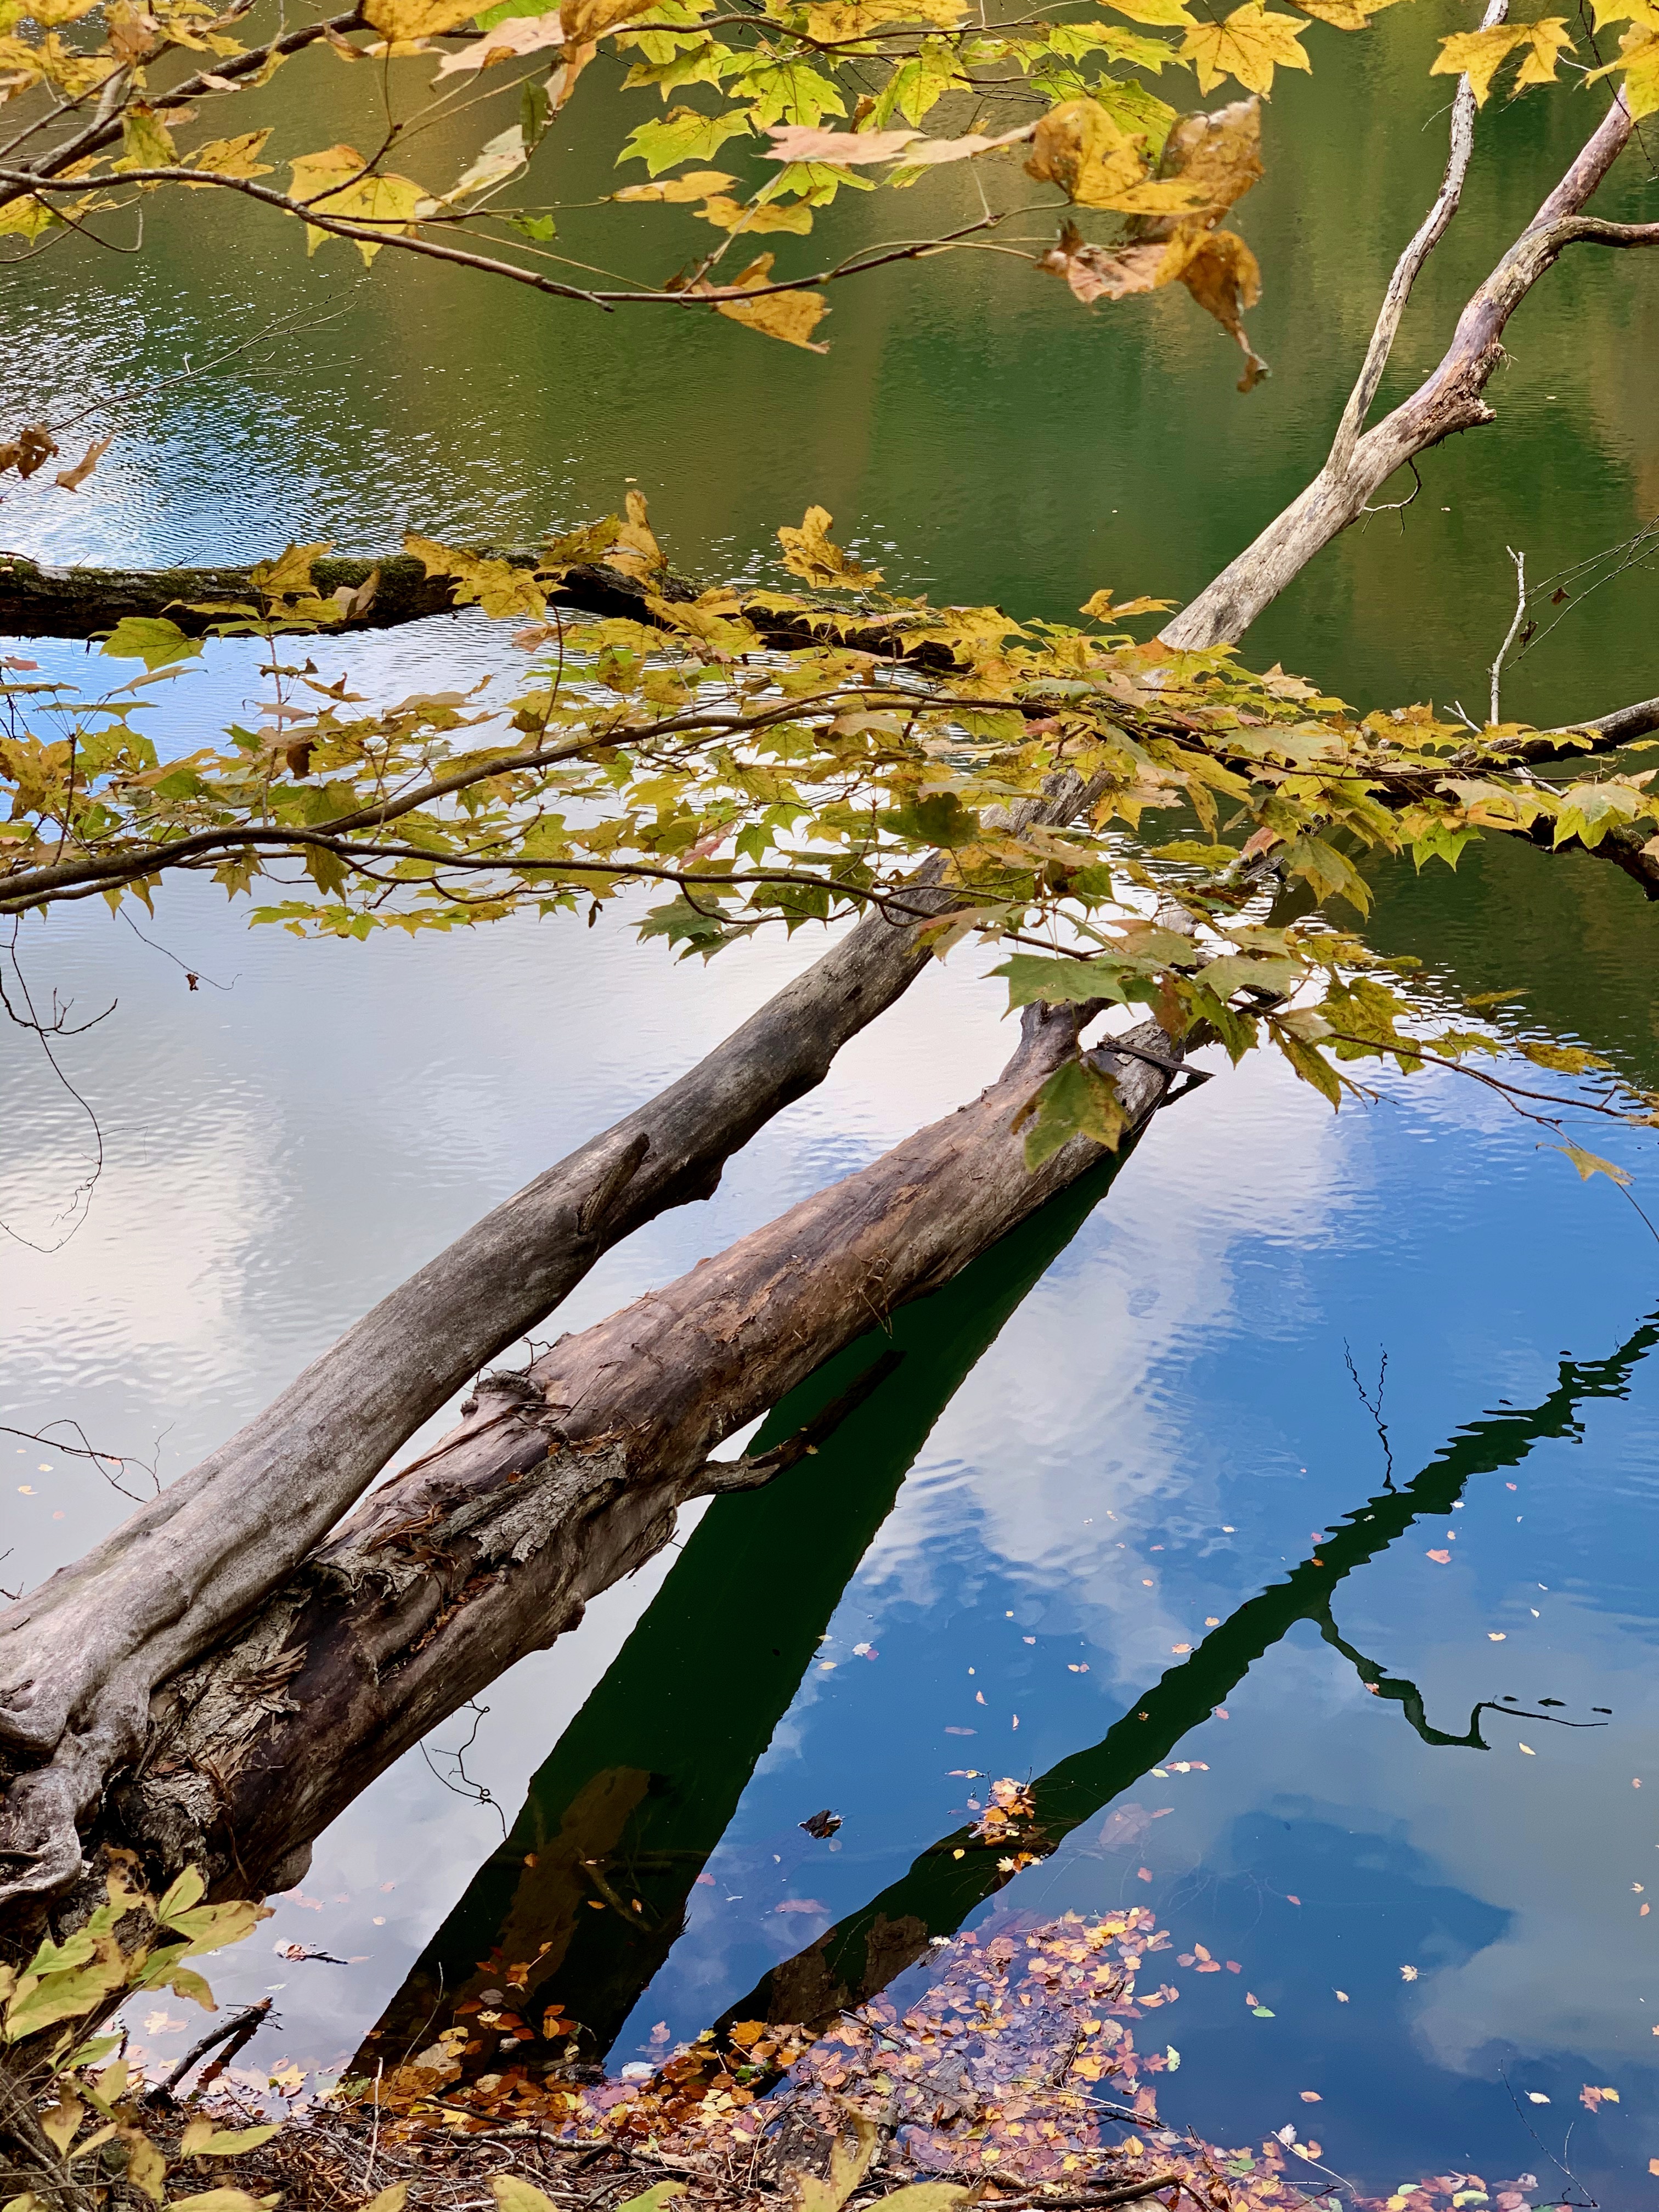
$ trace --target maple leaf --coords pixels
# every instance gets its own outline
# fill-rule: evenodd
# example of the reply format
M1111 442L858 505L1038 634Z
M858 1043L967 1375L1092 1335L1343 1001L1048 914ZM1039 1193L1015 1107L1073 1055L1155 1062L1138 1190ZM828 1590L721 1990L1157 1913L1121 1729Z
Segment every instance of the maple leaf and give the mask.
M1057 185L1075 204L1099 208L1116 208L1127 191L1147 181L1144 137L1126 132L1097 100L1079 99L1064 102L1044 115L1036 126L1032 152L1024 167L1036 179Z
M318 213L357 222L372 222L394 234L406 234L412 227L410 219L425 198L422 188L408 178L392 174L365 173L364 159L349 145L339 144L329 149L302 156L289 163L292 198L315 205ZM307 225L307 256L330 240L331 234L311 224ZM353 240L367 266L382 249L377 240Z
M1586 83L1620 69L1624 73L1624 94L1633 119L1638 120L1659 111L1659 8L1650 4L1650 0L1638 0L1636 8L1614 13L1631 13L1637 17L1620 39L1621 60L1589 73ZM1602 18L1598 10L1598 26Z
M1587 1181L1595 1174L1605 1175L1617 1185L1627 1188L1632 1178L1619 1165L1575 1145L1565 1144L1547 1147L1562 1152L1575 1166L1582 1181Z
M1267 371L1267 365L1251 349L1242 320L1242 313L1256 304L1261 292L1260 268L1253 252L1243 239L1230 230L1219 229L1203 234L1176 272L1198 304L1221 323L1244 354L1246 365L1238 388L1248 392Z
M708 161L727 138L750 131L748 115L742 111L711 117L688 106L671 109L666 116L636 127L617 157L617 165L628 159L643 160L652 177L688 161Z
M363 19L390 41L404 41L441 35L469 21L476 11L476 0L468 5L468 0L364 0Z
M1496 72L1510 53L1524 47L1527 55L1516 79L1517 87L1554 81L1558 52L1573 42L1562 18L1548 18L1529 24L1503 24L1444 38L1430 74L1468 75L1478 106L1485 106Z
M814 586L860 585L881 581L881 571L866 568L830 541L827 532L834 517L820 505L808 507L799 529L782 526L776 533L784 554L784 567Z
M731 296L732 291L752 291L769 283L775 257L767 252L759 256L733 280L730 288L715 288L702 280L686 288L691 295L726 293L713 301L717 313L769 337L820 354L828 352L828 343L813 342L811 333L829 308L823 295L808 290L762 291L759 296L747 300Z
M623 187L611 197L617 202L648 202L685 203L723 193L737 181L732 176L718 171L693 171L664 182Z
M271 134L270 126L230 138L211 141L195 149L188 157L188 166L222 176L248 178L271 173L270 166L261 163L257 158ZM208 185L189 185L191 190L211 190Z
M788 233L805 235L813 227L812 210L803 204L741 204L725 195L714 195L697 211L699 218L727 231L743 230L747 233Z
M1268 95L1278 66L1309 70L1312 65L1297 40L1306 26L1296 18L1272 12L1261 0L1249 0L1219 24L1200 24L1188 33L1178 58L1193 63L1201 92L1207 94L1229 74L1251 90Z

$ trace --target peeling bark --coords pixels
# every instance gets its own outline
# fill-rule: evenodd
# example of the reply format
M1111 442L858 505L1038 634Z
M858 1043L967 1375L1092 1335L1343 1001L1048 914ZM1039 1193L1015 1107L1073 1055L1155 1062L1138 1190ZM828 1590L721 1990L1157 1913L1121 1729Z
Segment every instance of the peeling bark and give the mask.
M929 958L915 923L900 927L871 914L678 1082L534 1180L379 1304L246 1427L92 1550L0 1616L0 1896L62 1891L81 1871L77 1827L145 1740L152 1690L214 1646L300 1565L416 1431L489 1361L551 1311L605 1251L666 1208L711 1194L726 1160L776 1113L823 1080L841 1046L901 996ZM1063 823L1090 795L1069 775L1030 815ZM924 880L912 902L924 913L947 908L951 895Z
M594 1328L561 1340L523 1373L488 1377L462 1425L422 1460L375 1492L231 1638L167 1680L152 1700L131 1777L111 1794L94 1834L138 1846L162 1872L191 1859L228 1888L258 1889L291 1882L313 1837L386 1766L516 1660L577 1624L586 1601L659 1551L688 1498L760 1483L816 1448L806 1431L759 1459L714 1460L718 1445L896 1306L938 1287L1106 1154L1080 1137L1032 1172L1012 1121L1035 1090L1069 1054L1094 1008L1030 1008L1010 1066L980 1098ZM1097 1051L1137 1128L1164 1099L1181 1054L1149 1023L1127 1039L1168 1064Z

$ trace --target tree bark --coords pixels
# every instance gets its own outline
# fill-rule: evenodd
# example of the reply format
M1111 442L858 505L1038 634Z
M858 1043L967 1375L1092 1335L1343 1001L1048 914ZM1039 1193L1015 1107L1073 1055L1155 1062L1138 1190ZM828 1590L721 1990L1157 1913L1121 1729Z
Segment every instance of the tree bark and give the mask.
M189 635L202 635L213 617L191 610L191 601L247 601L253 594L252 568L245 565L123 569L45 564L17 553L0 552L0 634L15 637L86 638L112 628L126 617L167 617ZM359 589L377 568L380 575L374 599L365 613L337 628L345 630L395 626L453 610L454 579L428 576L418 558L401 553L378 558L325 555L313 563L313 580L319 597L329 598L339 588ZM601 615L639 615L642 607L642 589L619 572L594 566L577 570L554 601ZM485 548L483 553L528 569L539 557L533 550Z
M928 960L915 927L898 928L872 914L675 1085L540 1176L392 1292L235 1436L76 1562L0 1615L0 1756L25 1769L63 1757L14 1779L0 1820L0 1861L9 1888L58 1888L79 1869L74 1824L142 1735L151 1687L213 1642L318 1544L412 1433L477 1370L556 1305L606 1250L667 1208L712 1194L726 1159L771 1117L823 1080L840 1047L900 996Z
M758 1483L816 1449L810 1428L760 1458L714 1461L717 1446L896 1307L941 1285L1053 1195L1108 1156L1094 1140L1078 1136L1033 1171L1014 1124L1038 1085L1070 1055L1093 1008L1029 1009L1010 1065L979 1099L598 1327L558 1342L522 1374L488 1377L459 1429L374 1494L232 1637L166 1682L149 1705L130 1779L111 1793L94 1832L99 1838L137 1844L163 1874L187 1861L206 1865L221 1887L245 1893L294 1881L313 1837L386 1766L516 1660L577 1624L586 1601L659 1550L688 1498ZM1094 1065L1115 1077L1133 1129L1145 1124L1179 1071L1181 1051L1149 1023L1124 1039L1152 1060L1097 1049ZM253 1573L271 1587L270 1540ZM198 1583L216 1593L224 1570Z
M257 591L250 565L119 569L40 563L23 555L0 550L0 636L88 638L112 629L125 617L165 617L190 635L205 635L216 617L198 604L246 602ZM454 578L428 574L421 560L402 552L371 556L319 556L312 567L318 596L328 599L339 589L359 590L378 569L377 588L365 611L343 621L314 626L331 635L397 626L456 611ZM646 594L678 603L696 599L702 586L671 571L654 575L648 584L602 562L574 566L546 596L548 604L591 617L621 617L660 627ZM951 651L933 641L907 645L885 627L845 632L842 641L854 649L926 667L944 668L953 665ZM820 635L803 616L748 602L742 615L769 644L809 644ZM530 570L544 556L538 549L482 547L473 552Z
M74 1881L82 1865L76 1828L144 1737L151 1691L226 1635L321 1541L412 1433L492 1358L547 1316L608 1249L665 1209L713 1193L726 1159L779 1111L823 1080L841 1046L902 994L929 959L915 922L898 927L875 913L864 919L683 1079L533 1181L380 1302L246 1426L87 1554L0 1614L0 1778L9 1784L0 1812L0 1895L54 1892ZM1090 794L1069 775L1030 815L1063 823ZM912 903L944 912L951 895L924 880Z

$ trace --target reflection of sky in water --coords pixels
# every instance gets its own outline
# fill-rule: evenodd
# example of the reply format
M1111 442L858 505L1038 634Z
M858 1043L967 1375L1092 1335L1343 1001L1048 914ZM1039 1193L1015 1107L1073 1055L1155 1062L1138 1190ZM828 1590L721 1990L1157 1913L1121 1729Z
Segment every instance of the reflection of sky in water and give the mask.
M1607 1184L1584 1188L1504 1109L1444 1079L1402 1087L1340 1119L1265 1064L1210 1084L1164 1118L942 1414L744 1796L679 1941L617 2043L628 2057L659 2019L690 2034L960 1822L969 1784L950 1768L1040 1774L1100 1735L1168 1667L1379 1486L1381 1448L1345 1369L1345 1346L1369 1379L1386 1347L1390 1443L1402 1482L1485 1409L1546 1397L1560 1356L1604 1357L1652 1301L1646 1234ZM1626 1399L1589 1404L1577 1436L1543 1442L1339 1586L1333 1615L1346 1643L1421 1691L1431 1724L1458 1734L1478 1698L1560 1697L1567 1717L1612 1705L1613 1726L1591 1734L1485 1716L1489 1753L1427 1746L1304 1621L1170 1754L1204 1766L1135 1784L1127 1802L1171 1809L1127 1852L1103 1849L1092 1817L1005 1900L1036 1911L1143 1901L1244 1972L1198 1981L1153 2025L1184 2054L1166 2109L1234 2140L1300 2115L1296 2092L1319 2091L1319 2135L1336 2165L1389 2182L1419 2166L1547 2172L1498 2075L1553 2100L1525 2111L1555 2148L1585 2080L1619 2085L1625 2100L1578 2130L1571 2160L1590 2178L1643 2157L1659 1976L1650 1977L1635 1882L1648 1883L1656 1835L1632 1776L1656 1788L1644 1519L1653 1501L1648 1371L1637 1368ZM693 1059L815 949L770 940L670 975L617 924L517 926L419 945L316 945L243 926L208 885L170 889L144 933L212 981L190 994L176 965L99 908L23 933L32 981L117 1012L64 1054L104 1127L108 1163L88 1224L54 1257L8 1250L3 1400L26 1426L70 1412L98 1438L180 1468L255 1407L348 1321L502 1194ZM443 1787L466 1714L384 1777L325 1837L300 1893L214 1977L228 1999L277 1988L283 2021L256 2052L337 2059L354 2049L500 1832L496 1813ZM580 1328L951 1105L998 1066L1012 1037L966 963L937 972L732 1166L711 1204L672 1216L604 1262L559 1320ZM672 1565L672 1553L597 1603L582 1631L494 1685L465 1767L509 1814ZM7 1055L3 1218L38 1235L76 1171L76 1118L36 1055ZM6 1446L18 1469L6 1573L31 1581L114 1519L118 1500L49 1450ZM407 690L500 665L483 627L463 621L349 647L352 671ZM255 688L246 661L220 651L177 694L206 720ZM742 1668L742 1613L690 1665ZM797 1824L823 1804L845 1816L831 1846ZM354 1963L290 1964L270 1948L298 1941ZM49 647L39 657L85 676L79 647Z
M1168 300L1115 319L1077 315L1060 287L1009 292L981 264L837 297L828 360L781 356L711 317L672 333L446 289L404 266L356 289L350 260L262 234L234 264L222 211L191 206L192 238L226 246L222 283L158 227L155 258L78 271L48 259L28 343L0 349L0 400L24 414L177 371L230 326L291 306L314 326L270 373L179 385L129 416L101 469L78 495L8 483L0 541L51 560L228 559L291 538L382 548L411 524L438 535L521 538L612 504L635 472L690 568L750 561L784 517L822 498L839 523L897 546L894 578L1062 613L1100 584L1189 592L1300 483L1440 154L1385 121L1439 26L1405 10L1326 62L1317 94L1341 126L1298 143L1281 125L1308 89L1285 86L1269 119L1269 177L1248 212L1269 277L1256 329L1276 374L1245 403L1231 392L1225 342ZM1273 1069L1251 1067L1209 1086L1161 1123L935 1425L711 1863L668 1965L635 2006L619 2057L659 2021L694 2032L958 1823L969 1785L949 1770L1036 1774L1096 1740L1244 1600L1364 1502L1381 1474L1376 1436L1350 1382L1389 1354L1388 1419L1402 1481L1486 1408L1536 1404L1564 1353L1612 1352L1653 1304L1651 1247L1603 1182L1582 1190L1535 1131L1437 1078L1339 1121ZM1426 1744L1303 1621L1230 1694L1215 1718L1177 1747L1204 1770L1135 1784L1131 1802L1170 1810L1127 1854L1099 1842L1103 1813L1003 1900L1024 1910L1154 1904L1185 1947L1204 1941L1243 1974L1188 1977L1179 2005L1149 2021L1183 2054L1165 2106L1235 2141L1314 2112L1338 2166L1390 2184L1419 2170L1529 2168L1551 2183L1498 2075L1501 2064L1544 2140L1607 2192L1643 2172L1659 1976L1650 1975L1652 1386L1584 1413L1340 1585L1334 1617L1343 1638L1421 1692L1430 1723L1459 1734L1471 1705L1543 1696L1614 1709L1605 1731L1485 1719L1488 1753ZM206 885L172 887L143 933L205 979L194 994L167 957L99 906L24 927L32 984L118 1010L63 1051L96 1110L107 1164L88 1224L59 1254L6 1245L0 1401L19 1425L68 1415L168 1477L227 1434L377 1297L526 1179L691 1062L817 949L769 939L672 973L617 920L307 946L249 931ZM1437 452L1405 536L1352 532L1290 593L1251 641L1349 695L1390 699L1455 692L1508 620L1507 541L1536 569L1608 544L1652 509L1651 350L1638 327L1597 348L1634 295L1609 256L1546 292L1497 391L1500 428ZM230 1998L277 1986L283 2021L256 2055L343 2056L390 1997L501 1832L440 1779L471 1717L399 1763L325 1836L301 1894L212 1978ZM580 1328L950 1109L1000 1065L1012 1036L969 960L927 977L691 1206L611 1255L549 1328ZM1616 1019L1622 1050L1651 1057L1626 905L1528 857L1395 887L1391 940L1471 972L1468 988L1540 980L1593 1045ZM465 1767L510 1814L672 1565L672 1553L493 1687ZM0 1064L0 1218L43 1243L81 1171L84 1123L16 1030ZM10 1440L0 1579L36 1581L118 1519L121 1502L58 1453ZM1541 719L1596 709L1653 690L1638 577L1518 678L1511 704ZM1472 196L1402 341L1404 371L1507 220L1533 205L1539 146L1559 126L1537 104L1484 121L1498 166L1492 191ZM319 650L398 696L501 672L514 659L471 617ZM204 736L262 689L249 653L217 647L152 720ZM1303 252L1303 209L1365 177L1340 272ZM742 1668L740 1613L696 1667ZM347 1968L273 1958L297 1941L353 1960ZM822 1805L844 1816L832 1844L797 1825ZM1585 2081L1623 2093L1592 2119L1577 2104ZM86 679L78 647L26 649Z
M1443 1088L1334 1127L1322 1109L1249 1073L1161 1122L1091 1222L1012 1321L945 1414L832 1623L831 1638L759 1769L671 1962L641 1997L617 2051L629 2057L658 2019L688 2034L958 1825L971 1784L949 1768L1039 1775L1097 1736L1243 1599L1318 1549L1320 1530L1380 1486L1381 1450L1343 1365L1389 1347L1391 1437L1402 1481L1483 1408L1547 1395L1561 1346L1588 1359L1612 1351L1640 1318L1652 1282L1644 1234L1609 1192L1602 1206L1494 1123L1478 1169L1467 1145L1483 1114ZM1649 1375L1638 1369L1629 1401L1589 1405L1583 1440L1541 1442L1518 1468L1476 1476L1462 1510L1423 1521L1338 1588L1333 1610L1343 1639L1421 1690L1431 1727L1461 1735L1478 1698L1559 1697L1565 1718L1613 1706L1613 1725L1594 1733L1485 1715L1486 1752L1429 1746L1304 1621L1173 1754L1206 1768L1139 1783L1132 1802L1172 1808L1127 1853L1101 1851L1095 1818L1003 1900L1029 1911L1152 1903L1178 1936L1241 1960L1243 1981L1176 1975L1183 1999L1154 2023L1187 2061L1165 2107L1229 2141L1300 2116L1293 2092L1320 2091L1320 2133L1339 2166L1537 2166L1496 2069L1551 2097L1557 2144L1585 2080L1623 2087L1574 2149L1588 2172L1649 2126L1658 1989L1634 1884L1652 1885L1656 1820L1632 1778L1658 1789L1650 1598L1639 1577L1652 1494ZM834 1852L794 1825L823 1803L845 1815ZM1245 1983L1276 2015L1270 2024L1245 2012ZM1256 1196L1218 1200L1223 1169ZM1553 1255L1547 1281L1528 1262L1540 1244Z

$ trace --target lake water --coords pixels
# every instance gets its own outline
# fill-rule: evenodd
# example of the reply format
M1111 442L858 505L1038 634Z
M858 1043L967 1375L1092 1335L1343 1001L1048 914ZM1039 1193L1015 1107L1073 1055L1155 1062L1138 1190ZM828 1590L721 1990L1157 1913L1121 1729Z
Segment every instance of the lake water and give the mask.
M1000 1893L998 1911L1142 1905L1242 1972L1177 1975L1162 2110L1226 2142L1316 2117L1328 2162L1371 2191L1431 2171L1538 2175L1538 2200L1643 2203L1659 2127L1659 1685L1656 1685L1659 1252L1624 1198L1577 1177L1499 1099L1455 1078L1381 1079L1376 1104L1340 1115L1266 1064L1206 1085L1160 1119L1109 1185L1063 1202L896 1328L901 1362L824 1453L769 1490L686 1515L672 1549L386 1776L323 1839L302 1888L213 1978L226 1998L276 1990L280 2014L251 2056L337 2065L520 1936L557 1941L551 1994L634 2060L740 2007L811 1946L872 1974L872 1908L949 1929L993 1909L939 1874L986 1777L1030 1778L1060 1850ZM146 259L39 263L1 295L3 410L149 383L273 311L339 312L254 373L156 393L78 498L12 489L0 540L53 559L212 559L320 535L373 550L408 527L517 538L606 508L636 477L681 566L753 572L775 526L820 499L900 583L1060 615L1096 587L1190 593L1304 480L1329 432L1394 253L1427 201L1443 155L1443 88L1423 76L1441 17L1425 8L1349 45L1316 31L1317 76L1284 85L1267 118L1267 179L1240 213L1267 276L1252 333L1274 377L1242 398L1229 345L1181 295L1089 313L1002 259L934 263L837 295L827 359L791 354L714 319L651 323L476 292L386 256L373 279L216 206L157 216ZM817 950L768 939L677 969L624 926L511 925L449 942L316 946L258 931L198 887L169 890L143 927L76 909L19 939L31 987L115 1012L62 1055L103 1130L103 1174L73 1237L88 1125L21 1031L8 1032L0 1216L8 1225L0 1401L19 1428L65 1418L170 1478L237 1425L355 1316L505 1194L690 1063ZM1494 427L1426 459L1423 496L1316 562L1249 641L1359 702L1478 698L1510 608L1509 544L1547 573L1621 539L1659 508L1659 298L1650 271L1615 257L1562 264L1514 323ZM1452 875L1381 868L1374 937L1459 993L1524 987L1504 1024L1580 1040L1659 1087L1653 913L1612 869L1485 848ZM971 1095L1010 1045L982 955L932 973L731 1168L714 1200L659 1222L599 1267L548 1331L590 1322ZM1589 118L1566 97L1487 110L1470 198L1406 326L1395 391L1436 357L1456 303L1542 195ZM1612 584L1520 665L1509 708L1544 721L1654 692L1651 571ZM29 1585L116 1521L124 1502L54 1450L6 1437L5 1578ZM405 689L505 665L489 625L459 617L343 647L353 673ZM218 647L167 707L206 730L253 686L250 657ZM584 1909L581 1838L641 1923ZM1588 1141L1625 1160L1655 1214L1652 1143L1603 1129ZM1651 213L1645 167L1632 158L1607 211ZM197 2031L159 2004L141 2033L168 2055ZM72 676L79 647L29 648Z

